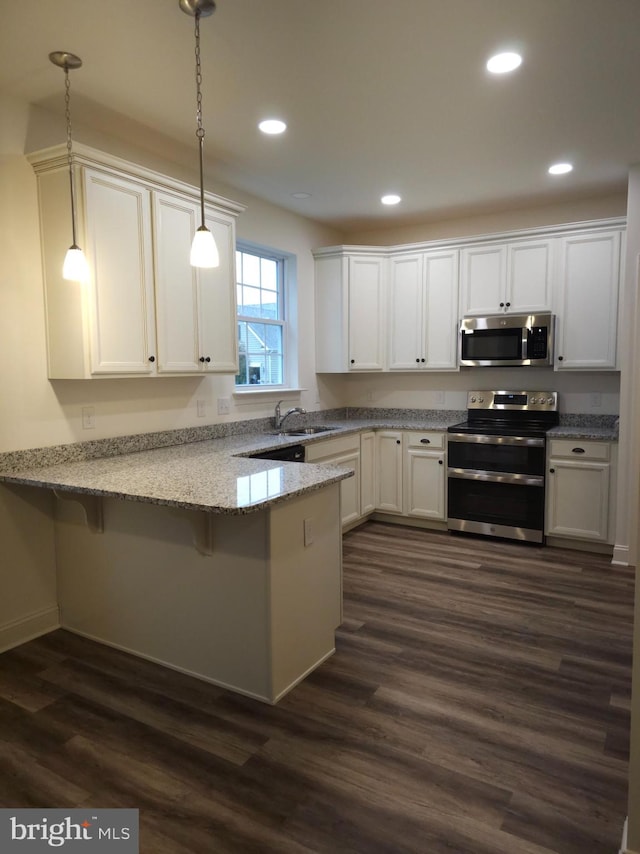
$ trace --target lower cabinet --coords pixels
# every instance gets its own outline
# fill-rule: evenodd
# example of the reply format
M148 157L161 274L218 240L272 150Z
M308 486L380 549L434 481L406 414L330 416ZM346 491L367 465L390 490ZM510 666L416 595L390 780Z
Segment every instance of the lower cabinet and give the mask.
M375 456L377 477L376 482L376 509L386 513L403 514L403 467L402 462L403 456L402 431L396 430L377 430L375 436Z
M371 513L375 510L376 500L375 487L376 481L375 474L376 470L375 451L375 431L367 431L360 434L360 508L361 516L365 516Z
M611 542L612 514L610 507L610 497L616 492L611 488L612 470L612 444L608 442L557 439L550 442L548 462L546 535L603 542Z
M361 479L360 434L353 434L348 436L314 442L306 447L306 463L322 463L345 466L354 470L354 476L341 481L341 518L343 527L351 525L359 520L361 516L361 503L360 499Z
M411 517L444 521L446 517L446 434L441 432L421 432L407 431L405 435L404 503L404 514Z

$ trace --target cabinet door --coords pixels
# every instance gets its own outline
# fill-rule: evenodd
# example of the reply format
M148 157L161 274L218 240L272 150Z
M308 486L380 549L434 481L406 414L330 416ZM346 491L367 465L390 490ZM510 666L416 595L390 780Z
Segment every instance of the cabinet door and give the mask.
M376 508L385 512L402 514L403 510L402 482L402 434L398 431L376 431L377 495Z
M505 306L511 313L532 313L552 310L552 251L554 244L551 240L511 243L508 246L507 287L507 298Z
M375 509L376 500L375 495L375 434L372 430L361 434L360 439L360 512L362 516L372 513Z
M197 225L198 209L194 203L171 195L154 194L155 232L156 286L158 353L158 370L162 373L199 373L197 282L195 269L190 265L190 247Z
M354 476L341 481L341 517L343 527L359 519L360 515L360 454L358 450L349 454L344 454L324 462L330 462L336 465L343 465L354 470Z
M420 366L432 370L451 370L457 368L458 330L458 250L442 252L425 252L424 266L423 333L424 342L422 351L426 362Z
M407 452L405 513L409 516L441 520L445 519L445 512L446 504L445 497L446 467L444 463L444 453L426 452L409 448Z
M92 374L149 374L155 371L154 299L151 226L151 193L142 184L108 175L97 170L85 169L83 178L84 202L86 221L86 248L91 271L90 296L89 300L91 340L90 353Z
M414 370L425 365L424 342L424 335L422 319L423 286L423 254L414 255L390 259L389 274L389 315L390 319L389 366L390 370Z
M489 245L464 248L461 252L461 296L460 315L475 315L496 314L505 310L506 273L506 245Z
M547 534L597 541L606 541L608 532L609 474L609 463L576 463L551 458L548 481L547 503Z
M234 219L216 211L208 209L205 216L205 223L215 238L221 262L217 268L197 270L198 296L199 358L204 358L205 362L201 364L206 372L215 372L236 374L238 370L238 348L235 261L235 224Z
M349 334L349 370L383 370L384 358L382 340L382 326L384 318L384 283L383 279L384 269L384 258L350 257L348 267L349 273L348 318Z
M561 244L560 285L556 310L557 324L556 369L615 369L616 365L620 240L620 231L588 235L576 235L563 238Z

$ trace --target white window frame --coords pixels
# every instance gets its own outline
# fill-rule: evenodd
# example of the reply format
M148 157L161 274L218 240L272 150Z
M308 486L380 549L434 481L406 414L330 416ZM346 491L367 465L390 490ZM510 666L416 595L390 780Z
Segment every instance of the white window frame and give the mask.
M245 240L237 240L236 251L252 254L278 262L280 278L278 296L282 317L276 320L240 315L236 308L236 321L263 322L282 326L282 351L283 355L282 374L283 383L278 384L252 384L234 385L234 396L239 397L253 395L277 394L286 391L297 391L298 372L297 365L297 341L295 335L297 320L297 299L296 284L297 260L295 255ZM238 286L237 274L235 286Z

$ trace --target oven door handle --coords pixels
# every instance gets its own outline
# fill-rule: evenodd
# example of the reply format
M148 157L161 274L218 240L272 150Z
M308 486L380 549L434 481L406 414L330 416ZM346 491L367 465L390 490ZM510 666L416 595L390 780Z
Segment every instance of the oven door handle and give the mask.
M505 473L457 468L453 468L449 467L447 471L449 478L509 484L527 486L544 487L544 476L529 475L525 474Z
M542 438L511 436L499 436L480 434L448 433L448 442L459 442L477 444L510 445L533 447L544 447L546 439Z

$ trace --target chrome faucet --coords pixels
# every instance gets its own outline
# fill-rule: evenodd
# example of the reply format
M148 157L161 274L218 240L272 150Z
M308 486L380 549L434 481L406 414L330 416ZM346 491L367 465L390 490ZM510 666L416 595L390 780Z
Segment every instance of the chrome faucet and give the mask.
M281 413L281 405L284 400L279 400L275 407L274 424L275 430L281 430L285 420L291 415L298 413L299 414L306 414L306 409L299 407L290 408L283 416Z

